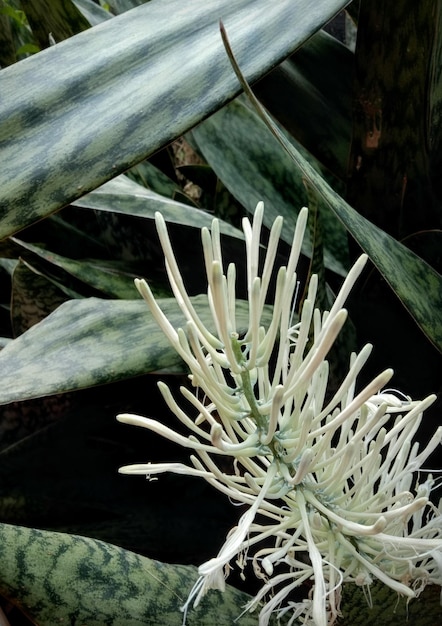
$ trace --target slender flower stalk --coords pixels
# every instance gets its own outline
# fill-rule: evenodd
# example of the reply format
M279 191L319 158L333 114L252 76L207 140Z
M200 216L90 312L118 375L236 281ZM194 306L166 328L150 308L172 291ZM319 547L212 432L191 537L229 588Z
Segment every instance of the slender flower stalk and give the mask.
M224 270L218 222L214 220L211 232L203 228L202 241L208 284L208 297L215 333L206 328L186 291L161 214L155 216L172 290L186 320L185 328L175 329L160 309L146 281L136 280L136 285L166 337L188 366L193 389L181 387L182 396L196 409L193 417L183 411L164 382L158 385L168 407L189 430L188 438L153 419L126 414L118 416L119 421L145 427L193 451L189 466L178 463L147 463L120 468L122 473L152 476L169 471L201 477L246 509L216 557L199 566L199 577L183 608L185 616L191 604L195 606L210 588L223 590L232 560L242 569L248 559L264 585L245 610L260 608L259 625L266 626L273 612L280 615L291 611L291 624L296 618L305 624L328 626L338 618L342 583L351 583L368 588L376 578L400 594L413 599L427 583L442 584L442 513L428 499L435 480L421 466L442 440L440 427L423 450L413 440L425 409L436 399L433 395L417 403L386 387L394 372L388 368L362 389L357 390L357 378L372 349L369 345L350 357L348 373L330 399L328 385L329 367L327 356L347 318L344 302L367 261L363 254L350 271L330 311L320 312L315 307L317 278L312 276L298 321L292 319L297 290L296 268L306 225L307 209L300 210L287 267L273 268L283 219L278 217L272 225L262 275L259 271L263 204L258 203L253 222L243 221L246 251L249 322L245 335L238 332L236 310L235 265ZM265 328L262 321L271 278L277 273L272 322ZM292 592L308 580L312 584L303 601L294 602ZM216 464L220 456L230 458L230 463Z

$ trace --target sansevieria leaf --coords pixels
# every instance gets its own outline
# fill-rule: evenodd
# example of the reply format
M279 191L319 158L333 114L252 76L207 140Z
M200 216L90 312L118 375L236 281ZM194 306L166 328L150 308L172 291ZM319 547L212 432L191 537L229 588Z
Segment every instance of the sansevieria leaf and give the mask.
M192 566L161 563L107 543L89 538L4 524L0 524L0 593L23 609L38 626L52 626L59 623L96 626L183 626L183 615L180 609L197 578L197 569ZM437 585L426 587L420 598L408 604L384 585L371 585L370 590L370 606L366 593L352 585L345 588L341 607L344 618L340 620L341 626L402 626L405 622L417 626L433 626L440 623L442 616ZM224 626L235 624L242 626L257 626L257 614L241 613L250 596L228 585L225 592L209 591L197 608L188 610L186 622L187 626ZM286 616L277 623L282 626L289 621Z
M160 211L166 221L196 228L211 227L213 216L205 211L186 205L140 185L124 176L119 176L79 199L73 203L75 206L97 210L148 218L153 220L156 211ZM238 238L242 238L242 232L220 219L220 231L224 234Z
M228 28L248 80L253 81L285 58L348 3L344 0L318 0L313 4L308 0L282 0L272 3L262 0L193 0L191 7L178 0L153 0L70 38L0 72L0 137L2 160L0 175L0 238L8 236L76 199L139 162L180 135L232 99L240 90L224 49L219 33L219 20L223 20Z
M182 360L171 347L142 300L102 300L95 297L79 300L71 300L63 304L48 317L8 344L0 353L0 368L2 375L2 383L0 387L0 404L89 387L159 370L184 368ZM175 327L184 326L185 320L174 298L161 299L157 300ZM214 327L206 296L194 296L192 300L206 326ZM238 327L246 329L248 324L248 303L238 303ZM271 323L271 308L263 319L263 323Z
M0 524L0 592L19 606L38 626L52 626L59 623L93 626L182 626L184 616L180 610L197 578L197 567L161 563L104 542L83 537ZM237 622L241 626L256 626L257 615L246 614L236 622L249 596L229 586L224 594L217 592L207 595L198 608L188 612L187 626L227 626Z
M229 56L238 78L255 109L270 130L268 141L278 140L281 150L289 154L294 164L305 178L311 189L325 206L331 209L372 261L428 338L441 353L442 351L442 276L422 259L361 215L344 200L312 166L296 147L286 138L260 104L249 85L236 59L225 30L223 28L223 37Z

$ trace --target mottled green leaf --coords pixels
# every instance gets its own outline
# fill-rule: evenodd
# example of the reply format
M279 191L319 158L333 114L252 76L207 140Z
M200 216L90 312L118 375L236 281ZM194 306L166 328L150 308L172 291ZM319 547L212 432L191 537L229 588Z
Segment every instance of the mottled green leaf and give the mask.
M176 201L159 194L136 183L125 176L119 176L73 203L75 206L103 211L153 219L156 211L160 211L167 222L175 223L200 229L204 226L210 228L214 216L201 210ZM221 219L220 224L220 230L223 234L242 239L242 232Z
M161 563L94 539L15 526L0 524L0 592L16 604L40 626L52 626L59 623L94 626L182 626L183 615L180 609L197 579L197 567ZM198 608L189 611L186 623L190 626L229 626L234 623L245 626L256 626L257 615L246 614L236 621L250 597L228 585L225 593L211 592L202 600Z
M145 303L138 300L129 301L101 300L93 297L81 300L72 300L63 304L44 320L10 343L0 353L0 369L2 373L0 389L0 404L89 387L168 368L184 367L183 363L153 319ZM157 300L174 327L184 326L185 321L174 298ZM195 296L192 300L205 324L213 329L213 322L205 296ZM246 302L238 302L238 327L245 329L248 325L248 308ZM262 319L264 324L270 323L271 313L270 308Z
M44 261L50 275L55 270L62 270L62 275L58 282L63 282L63 273L65 272L70 276L109 296L124 299L131 299L135 296L134 279L140 274L131 272L130 268L121 263L97 259L88 259L80 260L70 259L34 245L11 238L24 249ZM49 293L46 298L50 299Z
M441 587L437 585L429 585L425 587L417 599L409 601L395 593L389 588L376 581L366 589L352 585L344 586L341 608L344 617L339 622L340 626L433 626L442 623L442 607L440 601Z
M90 538L4 524L0 524L0 593L20 607L40 626L50 626L65 622L76 625L101 626L182 626L183 619L181 608L198 577L196 566L173 565L155 561L107 543ZM432 585L426 587L418 599L408 603L388 588L375 583L369 588L370 605L366 589L362 590L354 585L345 587L341 607L343 617L339 621L340 626L402 626L406 622L416 626L433 626L441 622L442 612L439 600L440 588ZM196 608L188 609L186 624L190 626L226 626L234 623L243 626L256 626L258 617L256 612L242 614L243 607L251 597L227 584L225 593L212 590L207 593ZM286 614L277 624L286 624L290 616Z
M442 352L442 276L409 249L356 212L327 182L311 165L294 145L283 134L262 107L247 83L230 49L230 58L241 83L255 109L270 130L268 142L277 140L282 150L289 154L294 163L324 204L332 210L373 262L420 327L437 349ZM229 49L229 41L225 40L226 45Z
M0 72L0 139L2 143L2 167L0 171L0 238L5 237L55 211L129 168L171 141L222 106L240 91L219 35L219 19L223 20L235 45L240 62L248 79L255 80L290 54L346 4L344 0L299 0L296 12L292 0L269 3L265 0L195 0L190 11L178 0L161 0L143 5L70 38Z
M337 194L291 146L293 157L314 186L317 192L334 212L378 269L426 335L439 351L442 351L442 276L423 260L402 244L360 215Z
M229 190L249 212L253 212L258 201L263 200L266 208L264 216L265 224L269 227L277 215L284 216L284 224L281 236L287 242L291 243L297 216L300 209L307 204L307 196L304 185L302 173L294 167L291 159L269 135L264 123L242 98L238 98L205 121L192 131L191 135L207 161ZM346 275L345 261L347 246L345 230L337 221L334 215L324 211L322 216L324 237L326 267L341 275ZM303 252L311 257L311 244L306 236L303 246Z

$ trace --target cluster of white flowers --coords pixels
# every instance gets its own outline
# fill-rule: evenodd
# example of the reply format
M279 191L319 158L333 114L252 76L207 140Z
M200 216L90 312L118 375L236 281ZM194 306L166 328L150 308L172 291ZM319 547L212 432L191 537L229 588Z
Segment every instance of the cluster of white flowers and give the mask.
M350 357L349 371L331 398L328 386L329 365L326 358L348 315L343 305L367 258L363 254L349 272L330 311L315 310L317 278L312 276L297 324L292 321L297 282L296 269L307 218L307 209L300 212L287 265L277 269L272 321L264 328L262 321L282 226L282 218L276 219L271 230L261 275L259 271L263 203L257 205L252 225L246 218L243 222L246 249L249 320L247 333L239 334L236 321L236 267L231 263L224 274L218 221L214 220L211 231L201 230L208 285L208 301L216 330L215 335L204 326L185 289L162 216L157 214L156 221L172 291L187 321L185 328L175 329L162 312L144 279L135 282L160 327L187 365L194 390L183 386L180 393L196 409L193 418L182 410L165 384L158 384L167 406L189 430L188 438L153 419L127 414L118 416L119 421L145 427L196 452L190 456L191 467L178 463L151 463L122 467L121 473L153 475L169 471L203 478L234 501L247 507L216 557L199 566L199 578L183 608L185 612L211 588L223 590L232 559L242 568L248 558L263 586L246 610L260 608L259 625L266 626L272 613L281 615L291 610L291 620L322 626L331 625L339 614L341 584L351 582L367 587L376 578L406 597L415 597L426 583L442 584L442 514L428 499L435 480L422 469L422 464L442 440L442 428L438 429L422 452L413 440L424 410L434 401L434 395L418 403L385 388L393 373L387 369L364 388L356 392L356 378L372 350L369 345ZM309 580L309 591L303 601L294 602L291 592ZM220 466L216 462L222 456L232 460Z

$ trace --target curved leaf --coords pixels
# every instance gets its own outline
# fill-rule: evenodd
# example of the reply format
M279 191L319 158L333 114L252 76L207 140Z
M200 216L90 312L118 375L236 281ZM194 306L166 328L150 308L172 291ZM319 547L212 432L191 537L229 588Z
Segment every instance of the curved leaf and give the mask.
M369 257L425 334L438 350L442 353L442 276L427 263L402 244L360 215L335 192L294 148L287 143L294 159L324 202L329 206Z
M173 565L155 561L107 543L89 538L15 526L0 523L0 592L11 601L17 604L40 626L51 626L58 623L93 626L157 626L183 626L183 615L180 609L197 579L197 568L187 565ZM433 626L441 621L442 615L439 599L440 588L432 585L425 588L420 598L408 603L385 586L374 584L369 587L370 607L367 600L367 591L353 585L345 587L341 606L343 617L339 622L342 626L401 626L408 621L415 626ZM196 608L190 608L186 617L187 626L226 626L234 623L240 626L257 626L257 613L242 613L244 606L251 597L227 584L224 594L211 589ZM285 615L277 624L286 624L290 616ZM270 620L270 626L277 621Z
M263 122L242 98L238 98L192 130L191 136L212 168L229 190L249 212L253 212L258 201L263 200L266 208L264 216L265 223L269 227L277 215L285 217L281 236L287 242L291 243L298 212L306 204L308 199L301 172L294 167L291 159L270 136ZM325 266L340 275L346 276L346 256L347 244L346 233L333 214L324 212L321 218L324 222ZM307 237L303 244L303 252L311 257L311 245Z
M71 202L129 168L171 141L222 106L239 92L240 88L232 70L220 38L218 23L221 18L229 29L247 78L253 81L292 52L346 4L345 0L299 0L295 12L292 0L269 3L263 0L194 0L191 11L179 0L152 1L70 38L0 72L0 141L2 149L2 167L0 171L0 238L5 237Z
M402 244L360 215L344 200L310 164L296 147L286 138L263 108L250 88L234 56L224 30L223 37L238 78L254 107L271 132L268 136L268 141L278 141L281 152L286 151L325 206L331 209L367 254L420 327L437 349L442 353L442 276L429 265Z
M81 300L72 300L65 303L41 322L8 344L0 353L0 369L2 373L0 392L0 404L89 387L160 370L181 368L184 372L184 364L152 317L143 300L100 300L93 297ZM159 299L159 304L174 327L184 326L185 320L174 298ZM204 323L209 329L214 327L206 296L194 296L192 300ZM238 327L245 330L248 325L248 308L246 302L238 302ZM270 307L263 318L263 323L269 323L271 319Z
M153 219L156 211L160 211L167 222L175 223L200 229L205 226L210 228L214 216L203 210L195 208L159 194L136 183L125 176L119 176L83 197L73 202L74 206L85 208ZM243 238L242 231L233 227L227 222L220 220L220 231L224 234L241 239Z
M197 579L197 567L161 563L97 540L78 536L0 524L0 592L16 604L40 626L49 626L59 623L93 626L182 626L183 614L180 609ZM208 593L196 609L189 610L186 623L190 626L227 626L235 623L245 626L256 626L257 616L247 613L236 621L245 603L251 598L246 594L227 585L225 593L213 592Z

